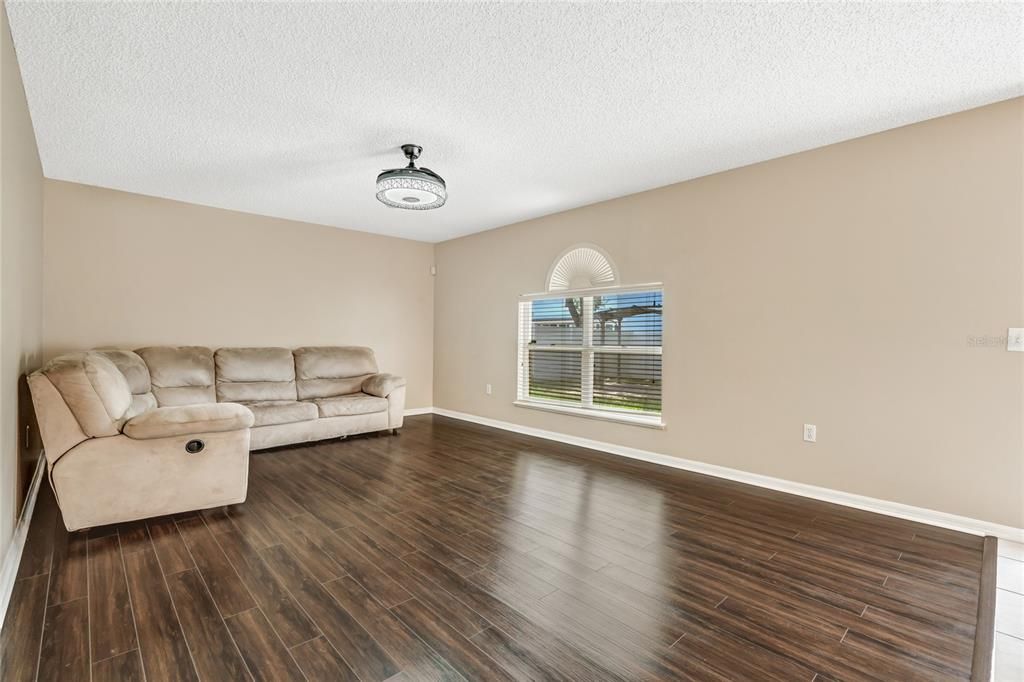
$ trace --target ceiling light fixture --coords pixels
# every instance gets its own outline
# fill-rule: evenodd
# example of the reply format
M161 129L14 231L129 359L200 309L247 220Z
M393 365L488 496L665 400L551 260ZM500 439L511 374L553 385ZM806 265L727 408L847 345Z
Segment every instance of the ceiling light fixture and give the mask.
M401 148L409 162L405 168L386 170L376 177L376 198L389 207L417 210L426 210L438 208L444 205L447 199L446 184L441 176L426 168L417 168L415 163L422 151L422 147L412 144L404 144Z

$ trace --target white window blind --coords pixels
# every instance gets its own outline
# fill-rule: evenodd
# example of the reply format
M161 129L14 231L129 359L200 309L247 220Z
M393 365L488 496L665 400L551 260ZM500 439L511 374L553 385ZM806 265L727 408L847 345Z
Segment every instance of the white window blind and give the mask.
M663 297L661 288L641 289L612 289L525 297L520 301L518 400L525 403L568 406L597 412L642 415L660 415L662 407L662 345Z

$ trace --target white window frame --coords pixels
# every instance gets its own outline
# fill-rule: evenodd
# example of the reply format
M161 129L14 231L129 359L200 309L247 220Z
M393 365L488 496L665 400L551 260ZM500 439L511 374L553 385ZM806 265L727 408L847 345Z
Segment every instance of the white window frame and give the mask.
M593 402L593 385L594 357L596 353L652 355L663 356L665 326L662 312L662 346L594 346L593 341L593 302L595 296L642 291L661 291L663 311L666 292L661 282L638 285L600 287L572 290L558 290L520 296L517 323L517 395L514 406L554 412L587 418L618 422L660 429L665 427L662 417L664 410L664 392L662 396L662 413L643 413L611 407L595 406ZM581 404L577 406L529 395L529 355L531 331L528 312L534 299L582 298L582 346L544 346L543 351L582 353L581 377Z

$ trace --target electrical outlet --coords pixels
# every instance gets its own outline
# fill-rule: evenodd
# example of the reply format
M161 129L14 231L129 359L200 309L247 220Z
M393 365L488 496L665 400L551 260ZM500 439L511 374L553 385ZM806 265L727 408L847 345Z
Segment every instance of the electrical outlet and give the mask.
M1010 351L1024 352L1024 328L1009 328L1007 338L1007 350Z
M816 442L816 425L808 424L803 424L803 440L806 442Z
M492 385L488 383L485 387L485 393L488 395L492 395Z

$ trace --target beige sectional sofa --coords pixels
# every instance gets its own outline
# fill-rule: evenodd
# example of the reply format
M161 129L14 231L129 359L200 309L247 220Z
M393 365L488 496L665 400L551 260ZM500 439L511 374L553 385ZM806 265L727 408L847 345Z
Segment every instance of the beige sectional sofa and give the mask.
M28 378L45 450L50 479L68 530L242 502L246 497L249 450L390 429L395 432L402 426L406 383L401 377L379 373L372 349L357 347L251 348L150 347L135 351L107 350L76 353L56 358Z

